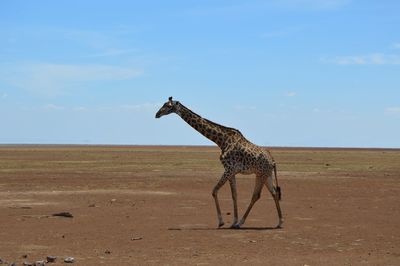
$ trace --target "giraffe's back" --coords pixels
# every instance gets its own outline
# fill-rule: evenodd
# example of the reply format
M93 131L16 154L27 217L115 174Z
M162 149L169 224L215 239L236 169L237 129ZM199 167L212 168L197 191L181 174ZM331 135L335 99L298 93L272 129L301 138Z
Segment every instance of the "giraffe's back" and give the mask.
M245 139L244 139L237 142L230 147L226 150L221 153L221 161L225 168L235 169L234 170L235 173L249 174L255 173L256 174L262 174L269 175L272 173L274 161L271 155L268 150L262 148L252 143Z

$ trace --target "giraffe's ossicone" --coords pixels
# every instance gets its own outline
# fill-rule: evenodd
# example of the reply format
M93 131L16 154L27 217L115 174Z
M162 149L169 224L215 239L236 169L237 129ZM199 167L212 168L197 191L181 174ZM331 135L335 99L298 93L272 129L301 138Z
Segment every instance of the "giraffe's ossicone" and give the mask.
M258 146L250 142L243 136L239 130L232 128L223 126L201 117L186 107L178 101L174 101L171 96L168 101L160 108L155 117L158 118L168 114L175 113L201 134L215 143L220 147L221 151L220 160L225 170L222 176L212 191L216 207L219 227L223 226L224 224L218 199L218 191L228 180L230 185L233 200L234 218L231 228L239 228L243 225L253 206L260 197L262 189L265 184L274 199L279 218L278 228L282 227L283 221L282 213L279 202L280 196L280 188L277 184L276 173L276 165L269 151ZM251 201L245 213L239 222L238 218L236 181L235 174L256 174L256 180L254 190ZM272 175L275 174L275 181Z

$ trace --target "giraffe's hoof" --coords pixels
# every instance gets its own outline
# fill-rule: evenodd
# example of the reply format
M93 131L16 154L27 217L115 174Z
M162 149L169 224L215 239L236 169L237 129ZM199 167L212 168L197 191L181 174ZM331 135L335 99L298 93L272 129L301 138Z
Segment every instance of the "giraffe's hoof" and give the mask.
M219 222L218 228L222 227L225 223L223 222Z
M240 224L236 223L237 224L232 224L230 228L233 229L240 229Z

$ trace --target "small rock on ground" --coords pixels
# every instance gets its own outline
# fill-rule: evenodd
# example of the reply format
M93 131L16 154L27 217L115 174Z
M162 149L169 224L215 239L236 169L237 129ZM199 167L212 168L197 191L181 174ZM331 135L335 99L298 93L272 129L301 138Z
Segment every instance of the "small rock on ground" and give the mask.
M75 261L76 260L72 257L66 257L64 260L65 263L74 263Z
M56 262L54 261L58 258L54 256L47 256L46 260L47 260L48 263Z

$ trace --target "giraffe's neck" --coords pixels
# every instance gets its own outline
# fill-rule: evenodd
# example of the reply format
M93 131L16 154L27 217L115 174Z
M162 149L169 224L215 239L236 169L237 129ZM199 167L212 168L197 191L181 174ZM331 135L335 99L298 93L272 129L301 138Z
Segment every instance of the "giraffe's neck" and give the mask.
M186 107L180 104L180 109L177 113L181 118L197 131L207 138L216 143L223 150L229 142L230 142L235 135L241 134L238 130L231 128L223 126L203 118Z

